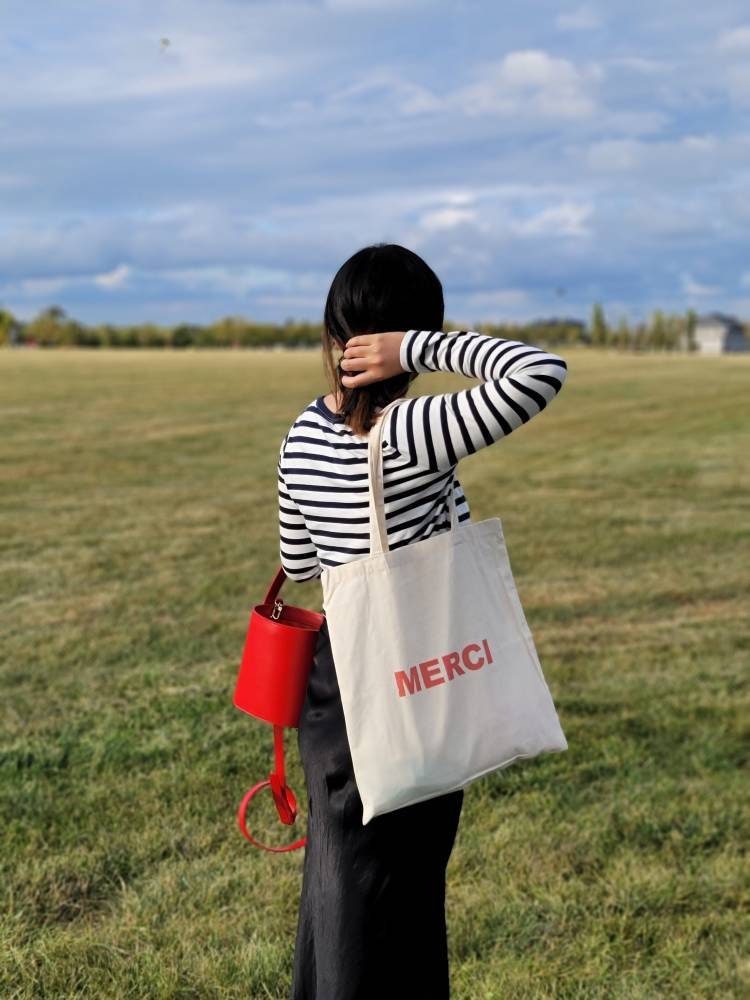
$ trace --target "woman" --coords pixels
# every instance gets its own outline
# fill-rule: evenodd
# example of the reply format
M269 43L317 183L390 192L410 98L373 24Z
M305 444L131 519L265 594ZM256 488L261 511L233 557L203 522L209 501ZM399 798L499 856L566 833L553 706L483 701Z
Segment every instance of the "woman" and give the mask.
M412 398L385 416L383 458L384 501L390 550L450 529L449 496L453 490L460 522L469 519L469 506L454 472L460 459L499 440L540 412L560 391L568 369L563 358L524 343L465 331L442 332L444 306L441 282L420 256L398 245L377 244L358 251L338 270L329 291L324 314L323 351L331 393L311 400L281 442L278 462L280 557L287 576L296 581L315 579L327 568L369 554L367 433L378 411L391 400L403 396L418 373L438 370L461 373L482 382L469 390ZM445 873L456 835L463 802L463 789L374 817L364 826L326 622L321 629L298 729L298 743L308 794L307 838L294 958L291 1000L443 999L450 996L445 912ZM333 365L333 344L344 351L338 365Z

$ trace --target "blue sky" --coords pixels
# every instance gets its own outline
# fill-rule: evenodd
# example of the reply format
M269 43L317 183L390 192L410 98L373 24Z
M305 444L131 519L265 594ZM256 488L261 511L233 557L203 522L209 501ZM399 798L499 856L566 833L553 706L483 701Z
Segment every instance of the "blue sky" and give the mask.
M593 301L602 301L608 318L645 319L653 309L725 311L750 319L750 7L743 1L612 0L596 3L399 0L273 0L128 0L88 2L3 0L0 48L0 303L24 319L53 303L86 322L207 322L232 313L263 320L321 319L327 289L338 267L361 246L380 241L401 243L423 256L443 282L447 319L458 323L564 315L588 320Z

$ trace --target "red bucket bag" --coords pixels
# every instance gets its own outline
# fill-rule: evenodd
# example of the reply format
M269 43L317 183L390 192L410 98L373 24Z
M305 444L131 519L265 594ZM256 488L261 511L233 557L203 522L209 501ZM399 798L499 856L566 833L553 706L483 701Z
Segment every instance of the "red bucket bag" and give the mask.
M242 711L272 724L274 731L275 769L267 779L256 784L243 797L237 816L241 832L246 839L257 846L272 852L285 852L303 847L308 839L304 837L288 845L277 847L265 845L251 835L246 826L246 808L255 794L265 787L270 787L281 823L292 825L297 817L297 802L291 788L286 784L284 764L283 728L298 726L319 632L325 620L325 614L287 604L278 596L283 583L288 577L280 566L262 603L254 606L251 611L240 668L232 703Z

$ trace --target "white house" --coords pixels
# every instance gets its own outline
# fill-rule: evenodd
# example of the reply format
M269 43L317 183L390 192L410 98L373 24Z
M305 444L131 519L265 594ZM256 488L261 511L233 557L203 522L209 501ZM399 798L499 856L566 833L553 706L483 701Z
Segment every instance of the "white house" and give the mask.
M748 342L744 334L743 327L736 318L718 312L697 316L694 334L697 352L711 355L748 350Z

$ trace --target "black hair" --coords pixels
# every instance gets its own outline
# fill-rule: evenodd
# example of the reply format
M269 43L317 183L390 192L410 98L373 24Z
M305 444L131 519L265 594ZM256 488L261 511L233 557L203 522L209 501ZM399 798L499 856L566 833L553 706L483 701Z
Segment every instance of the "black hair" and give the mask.
M349 338L359 334L415 329L441 330L444 322L444 301L442 285L434 271L414 252L398 244L379 243L360 249L341 266L334 277L325 304L323 337L331 386L343 401L341 413L356 433L366 433L372 423L375 409L404 394L416 374L404 372L382 381L354 388L342 386L340 379L345 373L338 364L334 371L330 348L335 344L343 351Z

